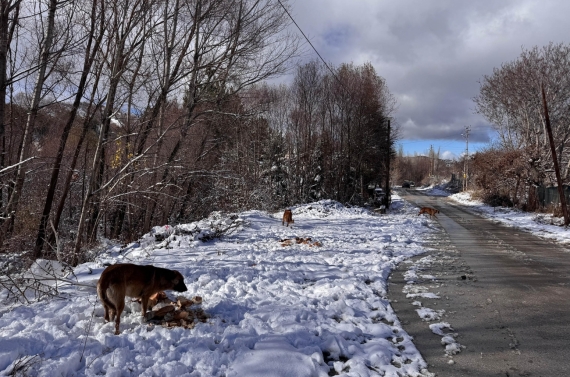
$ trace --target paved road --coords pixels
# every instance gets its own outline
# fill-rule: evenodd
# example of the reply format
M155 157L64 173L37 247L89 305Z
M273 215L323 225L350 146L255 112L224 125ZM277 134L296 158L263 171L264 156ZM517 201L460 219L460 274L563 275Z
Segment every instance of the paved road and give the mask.
M400 193L403 198L420 206L430 206L441 210L437 221L428 225L440 228L440 232L430 241L431 252L437 262L430 265L422 274L435 276L437 280L424 282L431 291L439 293L441 298L436 300L421 299L423 305L437 310L446 309L442 320L449 323L458 335L457 341L467 348L452 357L445 355L440 336L433 334L428 327L429 323L421 320L411 302L401 290L405 283L402 274L407 269L405 264L393 273L389 289L394 308L407 331L415 338L414 342L428 363L428 370L440 377L478 376L526 377L543 376L548 377L570 376L570 250L517 229L505 227L495 222L481 218L459 205L453 205L445 197L427 197L411 189Z

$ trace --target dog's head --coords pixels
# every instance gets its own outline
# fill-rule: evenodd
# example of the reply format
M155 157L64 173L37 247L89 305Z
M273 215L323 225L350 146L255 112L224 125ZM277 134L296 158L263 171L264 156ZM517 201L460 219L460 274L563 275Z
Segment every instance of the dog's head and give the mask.
M177 271L172 271L173 275L171 282L173 286L172 285L172 290L174 290L180 292L184 292L188 290L186 285L184 283L184 279L181 273Z

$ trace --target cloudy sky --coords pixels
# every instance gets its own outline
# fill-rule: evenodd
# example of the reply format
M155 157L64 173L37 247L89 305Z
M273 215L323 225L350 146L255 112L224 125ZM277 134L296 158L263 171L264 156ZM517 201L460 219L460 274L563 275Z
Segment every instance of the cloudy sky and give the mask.
M325 60L336 65L345 62L363 63L371 61L379 75L385 78L392 93L396 96L399 106L394 116L400 128L400 141L406 153L426 153L431 145L445 157L464 154L466 144L463 135L466 126L471 126L469 137L469 152L473 151L487 144L493 136L492 128L483 118L476 114L473 99L479 92L479 81L502 63L514 60L520 55L522 48L547 45L550 41L568 43L570 36L570 1L564 0L290 0L292 16ZM311 50L307 59L318 58Z

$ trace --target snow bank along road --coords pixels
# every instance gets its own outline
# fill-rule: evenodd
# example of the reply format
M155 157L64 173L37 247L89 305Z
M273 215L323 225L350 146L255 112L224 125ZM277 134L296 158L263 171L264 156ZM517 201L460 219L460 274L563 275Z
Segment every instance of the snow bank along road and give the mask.
M570 253L568 249L515 228L510 228L480 217L442 197L430 197L411 190L400 193L403 198L420 206L431 206L440 210L438 221L443 231L431 241L432 251L403 265L393 275L389 291L392 304L406 331L414 337L414 342L428 363L428 369L439 377L452 376L570 376ZM440 339L433 336L428 326L418 315L423 313L418 307L429 309L453 328L453 338L460 344L459 353L446 355L441 352ZM418 302L418 296L408 293L414 285L433 292L437 300L425 295ZM424 320L430 320L429 315L424 315ZM410 280L410 271L415 278Z

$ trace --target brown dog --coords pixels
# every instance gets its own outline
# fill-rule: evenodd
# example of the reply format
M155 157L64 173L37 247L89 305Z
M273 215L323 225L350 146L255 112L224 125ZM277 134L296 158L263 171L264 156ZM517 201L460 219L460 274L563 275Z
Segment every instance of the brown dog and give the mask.
M419 211L418 216L424 213L426 213L430 215L430 219L432 216L437 218L436 214L439 213L440 213L440 211L436 209L428 207L423 207L420 209L420 213Z
M289 226L289 223L293 224L294 222L294 220L292 218L292 212L290 209L286 209L283 215L282 225L284 225L286 223L288 224L285 226Z
M148 305L149 298L156 293L165 290L174 290L180 292L188 291L184 283L184 279L180 272L148 265L143 266L132 264L117 264L108 267L103 271L97 285L97 289L98 295L103 304L105 311L105 321L111 321L115 317L115 335L119 334L120 317L125 305L125 296L140 298L142 307L142 315L145 315Z

